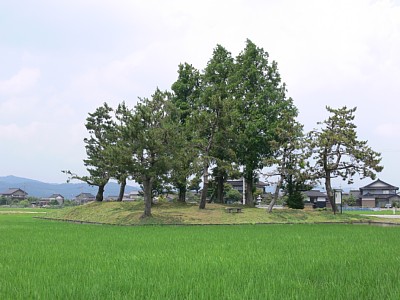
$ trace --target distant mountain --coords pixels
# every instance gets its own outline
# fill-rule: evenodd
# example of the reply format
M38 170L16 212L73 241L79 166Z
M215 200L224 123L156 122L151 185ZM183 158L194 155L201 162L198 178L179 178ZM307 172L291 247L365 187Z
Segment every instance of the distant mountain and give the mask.
M73 199L77 195L83 192L91 193L96 196L97 191L97 187L90 186L85 183L65 183L61 184L47 183L35 180L13 176L8 176L0 177L0 194L11 188L20 188L29 194L27 195L40 198L43 197L48 197L53 194L60 194L66 198L64 199ZM114 196L119 194L119 184L110 181L106 186L104 196ZM137 186L128 186L127 184L125 191L127 193L141 189Z

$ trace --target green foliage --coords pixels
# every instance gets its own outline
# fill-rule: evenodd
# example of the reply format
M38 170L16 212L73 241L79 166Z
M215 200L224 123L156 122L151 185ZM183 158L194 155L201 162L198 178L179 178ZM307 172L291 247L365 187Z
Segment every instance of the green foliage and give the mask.
M3 196L0 196L0 205L7 205L8 203L7 198Z
M27 207L31 206L30 202L26 199L24 200L19 201L18 206L23 207Z
M200 177L198 176L193 177L191 180L190 180L188 189L191 190L197 191L195 192L198 193L201 188L200 185L202 181Z
M132 156L132 173L134 178L143 186L145 206L143 217L151 217L151 208L153 187L158 184L167 180L167 176L173 166L174 159L178 149L181 145L176 142L178 128L178 124L171 119L175 112L175 108L171 100L172 95L168 92L163 92L157 89L151 98L143 98L135 107L134 111L125 111L124 123L125 127L126 145L128 146Z
M63 206L65 207L76 206L77 204L77 202L73 200L64 200Z
M175 107L174 113L171 121L177 123L176 129L176 143L180 145L176 150L174 157L172 170L169 177L169 181L178 189L179 193L178 201L185 202L186 192L189 184L187 179L191 176L198 173L200 169L198 157L199 153L198 149L194 146L196 127L191 121L197 109L201 90L200 72L191 65L186 63L179 65L178 72L178 80L172 84L172 89L174 93L171 100Z
M227 201L234 202L240 202L242 199L242 194L238 191L234 189L231 189L227 191L225 197Z
M347 180L348 184L352 184L354 175L359 174L361 179L366 177L375 178L375 172L380 172L383 168L380 164L381 159L380 154L374 151L367 145L367 141L363 141L358 139L356 131L356 126L353 122L355 115L356 108L349 109L345 106L341 108L335 109L328 106L326 108L331 115L325 121L318 123L324 127L312 131L308 134L309 140L308 140L310 152L314 161L314 165L310 168L310 172L315 179L324 179L326 191L334 212L337 210L333 198L333 191L331 185L331 179L338 177Z
M53 199L55 200L51 200L49 203L49 205L56 206L60 205L60 204L57 200Z
M296 182L296 180L293 175L289 175L287 179L287 182L285 186L285 190L287 191L287 198L286 203L289 208L296 209L303 209L304 207L304 196L302 192L303 190L303 186L302 182Z
M247 40L245 49L237 56L233 81L237 109L239 114L235 143L236 147L235 149L239 164L245 167L244 175L249 192L246 195L246 203L253 204L251 191L256 170L261 169L265 166L265 158L273 157L276 147L273 142L279 141L279 134L276 133L281 120L287 111L296 111L291 99L286 98L286 89L285 84L281 80L276 61L269 62L268 53L261 48L257 47L253 42Z
M343 204L350 206L355 206L356 204L356 197L355 199L354 195L350 194L351 195L342 198L343 202Z
M115 145L117 139L116 130L116 125L111 114L113 110L106 102L101 106L99 107L87 117L85 126L89 134L89 137L84 139L87 158L83 160L89 176L81 176L73 173L69 170L61 171L69 176L68 180L75 179L88 183L90 185L99 187L96 197L96 201L102 201L103 199L104 188L113 173L111 166L115 163L113 159L112 151L109 149Z

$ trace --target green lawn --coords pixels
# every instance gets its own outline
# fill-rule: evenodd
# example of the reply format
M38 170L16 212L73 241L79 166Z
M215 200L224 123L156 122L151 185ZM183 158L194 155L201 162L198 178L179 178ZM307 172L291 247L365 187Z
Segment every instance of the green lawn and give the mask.
M95 202L84 205L62 209L55 209L48 213L46 217L64 220L91 222L120 225L165 224L245 224L276 223L307 223L340 222L344 223L365 222L371 221L372 219L362 215L356 214L338 214L334 215L331 211L284 209L277 209L271 214L267 213L265 209L243 207L242 213L225 213L226 205L216 204L207 204L206 209L200 210L197 205L193 205L174 203L160 203L152 207L153 218L146 220L140 218L143 213L144 206L142 201L136 202Z
M30 214L0 214L0 299L398 299L400 288L398 280L400 258L399 227L383 227L364 225L301 224L297 225L147 226L132 227L101 225L85 225L35 219Z

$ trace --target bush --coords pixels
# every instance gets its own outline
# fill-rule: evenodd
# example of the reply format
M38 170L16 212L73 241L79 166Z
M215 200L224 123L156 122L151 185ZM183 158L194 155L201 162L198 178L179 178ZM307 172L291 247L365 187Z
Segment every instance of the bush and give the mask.
M287 202L288 207L294 209L303 209L304 207L304 198L303 194L299 191L295 191L290 195L288 195Z
M27 207L31 206L30 202L27 200L22 200L19 202L19 206L23 207Z
M59 202L58 201L54 199L55 200L51 200L49 203L49 205L55 206L53 205L59 205Z
M73 200L64 200L63 206L76 206L77 204L77 202Z
M8 204L7 199L6 197L2 196L0 198L0 205L7 205Z
M230 189L226 194L226 200L230 202L240 202L242 198L242 194L238 191L234 189Z

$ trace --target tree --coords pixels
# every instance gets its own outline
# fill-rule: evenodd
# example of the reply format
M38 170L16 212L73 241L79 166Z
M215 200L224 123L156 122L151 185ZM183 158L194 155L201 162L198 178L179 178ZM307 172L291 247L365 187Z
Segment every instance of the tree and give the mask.
M296 209L303 209L304 207L304 197L302 193L304 189L303 184L302 182L296 181L293 174L289 174L286 178L286 184L285 188L287 197L287 205L289 208Z
M196 137L194 140L199 151L202 164L203 187L199 206L200 210L205 208L209 184L209 168L214 163L220 164L223 160L219 159L217 162L218 156L218 146L222 142L224 134L227 148L229 148L229 140L230 134L228 133L230 120L233 116L232 112L233 106L229 100L228 79L230 75L232 60L229 52L225 50L222 46L218 45L213 52L213 56L208 62L202 77L201 92L196 112L193 115L192 121L194 125Z
M217 45L213 52L213 56L209 61L206 67L202 78L203 90L203 95L206 99L217 98L217 108L215 111L217 115L217 127L215 132L213 145L210 151L210 155L215 165L212 171L216 187L215 194L216 202L223 203L224 199L224 184L228 178L229 173L233 171L235 167L232 163L235 161L234 142L234 124L236 115L235 108L233 104L233 96L232 92L231 81L234 70L234 60L229 52L221 45Z
M317 123L323 127L319 130L315 129L308 134L309 140L309 149L313 156L314 164L310 169L312 176L316 179L325 179L325 184L326 192L334 214L337 210L334 200L334 195L332 187L332 178L341 178L348 181L350 185L353 181L353 176L359 174L362 179L368 177L375 179L375 172L379 172L384 168L379 164L381 160L380 153L374 151L367 145L367 141L358 140L356 130L356 126L353 122L355 115L356 108L349 109L345 106L341 108L335 109L328 106L326 108L331 115L325 121Z
M304 146L302 129L304 127L294 119L297 117L298 111L293 105L292 109L288 109L279 119L279 126L276 127L276 134L278 138L276 141L272 141L272 145L276 150L274 156L264 160L265 164L270 166L275 165L275 169L267 174L267 176L278 176L278 179L272 199L267 210L270 214L277 200L279 195L279 191L286 185L286 187L290 187L284 191L290 195L293 192L295 187L305 186L305 182L308 178L305 169L305 161L307 158L304 154L302 148Z
M238 112L235 145L237 158L240 165L244 166L243 174L246 184L245 193L246 205L254 206L252 190L253 190L254 178L259 170L265 166L265 158L273 157L275 150L272 141L278 140L276 133L276 129L279 124L279 117L287 110L292 109L292 102L286 98L286 89L285 85L281 83L281 79L276 62L269 63L268 54L262 48L258 48L252 41L247 40L245 49L240 53L236 59L236 66L233 79L234 89L234 95Z
M189 185L188 189L196 191L196 194L198 194L200 189L201 189L200 185L202 181L200 177L201 176L196 175L196 176L192 178L189 182Z
M126 106L125 102L120 103L115 112L115 116L118 122L115 126L116 126L115 135L115 143L114 147L110 147L110 151L109 155L113 158L113 164L110 166L111 168L112 177L116 179L120 185L120 189L118 197L118 201L122 201L124 194L127 180L133 172L133 167L132 154L131 150L129 146L129 137L125 129L129 118L131 113L129 108Z
M103 197L105 186L108 182L111 176L110 167L113 163L110 154L110 149L115 143L115 124L110 113L114 110L106 103L96 109L94 113L90 113L86 120L85 126L90 135L89 138L84 139L87 157L84 161L84 164L89 174L88 176L81 176L73 173L69 170L61 171L69 176L68 181L72 179L77 179L87 183L90 185L99 187L96 196L96 201L103 201Z
M176 129L171 119L173 108L171 100L172 95L168 92L163 92L157 89L151 98L142 98L136 106L134 112L126 112L126 126L124 135L128 137L128 143L132 156L132 164L133 176L143 187L145 207L142 218L151 217L151 210L153 186L158 179L162 181L171 169L175 149L180 146L175 144L174 139Z
M191 127L194 125L190 120L197 108L200 91L200 73L192 65L186 64L180 64L178 70L178 80L172 84L172 89L174 93L172 100L176 108L177 113L171 119L178 124L177 128L180 130L176 133L176 137L180 139L179 144L183 145L178 150L177 157L174 161L174 166L169 178L173 184L178 190L178 202L185 202L186 198L186 193L188 185L188 179L197 169L198 150L193 145L193 133L196 129Z
M356 205L356 201L357 201L353 194L351 194L347 196L343 196L343 204L350 206L354 206Z
M231 188L232 189L228 189L228 191L226 193L226 197L227 201L235 202L239 202L241 201L242 195L238 190Z

